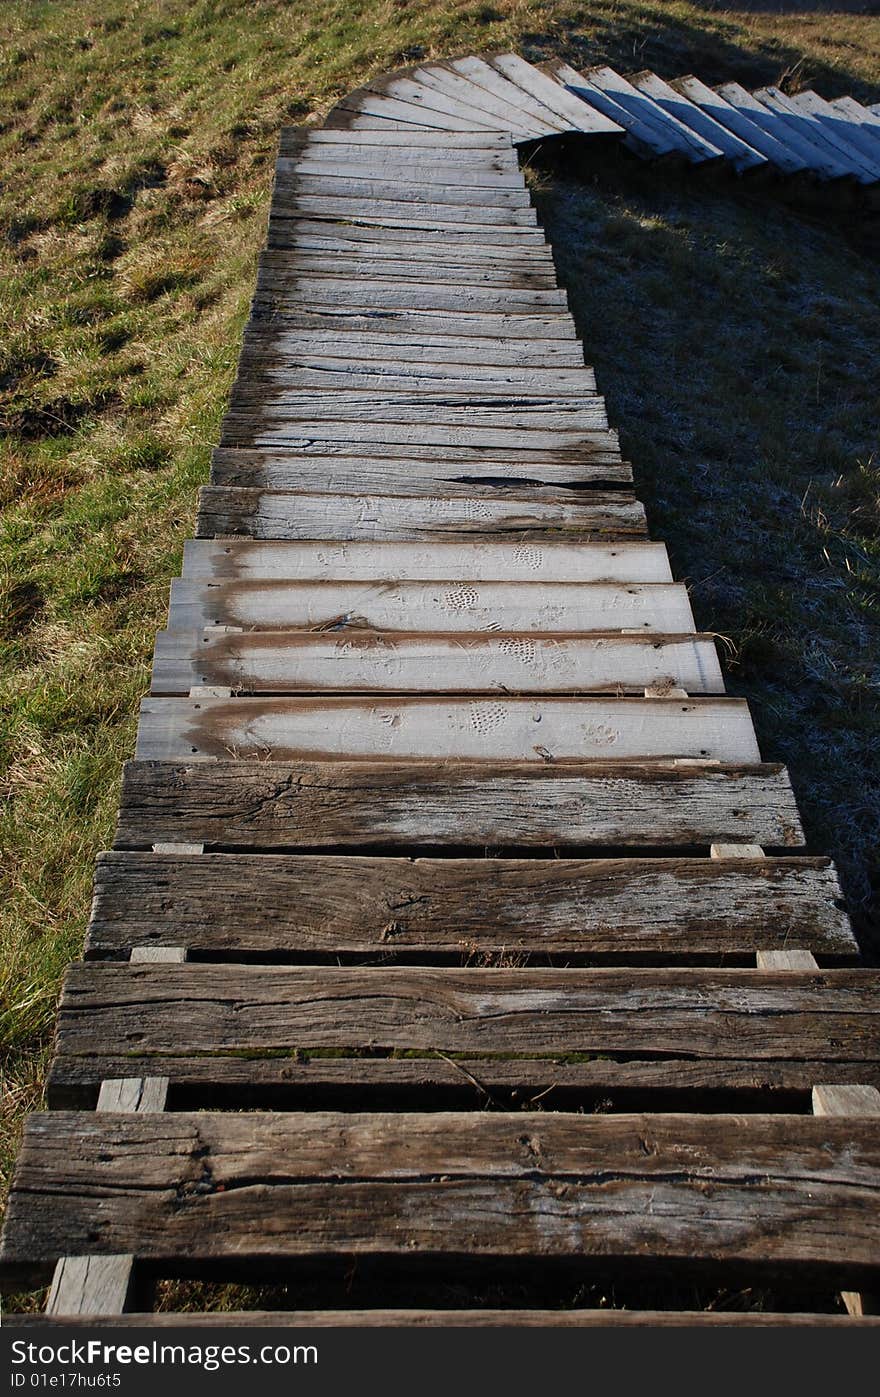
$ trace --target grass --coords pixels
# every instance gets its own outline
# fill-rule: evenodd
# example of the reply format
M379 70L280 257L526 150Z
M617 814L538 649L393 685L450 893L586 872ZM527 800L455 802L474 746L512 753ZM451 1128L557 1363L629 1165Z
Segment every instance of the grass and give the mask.
M0 1171L8 1172L24 1113L40 1104L60 974L82 945L94 854L111 839L120 763L132 750L136 704L147 685L150 654L229 390L265 221L278 126L312 120L371 74L423 58L513 45L526 55L698 73L709 81L814 83L826 94L879 99L880 19L839 15L733 15L682 3L457 3L453 0L221 0L6 2L0 123L3 345L0 349L0 422L6 438L0 471L0 767L4 789L0 1002L3 1082ZM538 193L592 360L632 455L655 535L668 539L678 571L691 579L699 623L735 640L734 683L752 698L766 755L790 762L812 835L839 855L866 935L878 873L867 852L878 826L876 681L878 468L868 439L871 323L878 305L873 263L833 225L734 195L677 186L636 170L620 182L543 181Z

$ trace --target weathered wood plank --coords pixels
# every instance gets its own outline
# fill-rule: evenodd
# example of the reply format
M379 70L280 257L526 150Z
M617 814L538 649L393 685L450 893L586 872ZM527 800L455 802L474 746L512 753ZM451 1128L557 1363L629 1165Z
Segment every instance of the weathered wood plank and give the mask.
M388 344L390 335L442 336L445 340L451 337L487 339L506 338L510 340L561 340L577 343L573 322L568 312L527 313L488 309L467 311L409 308L386 308L378 315L375 309L327 305L271 309L271 332L281 344L284 336L300 331L354 331L372 336L384 347ZM582 361L582 348L578 347L578 355Z
M509 152L514 149L510 134L496 131L476 132L460 132L452 136L447 133L428 131L399 133L389 124L381 130L343 130L326 127L306 130L299 126L283 126L280 131L280 149L283 155L298 151L305 137L310 147L329 146L351 146L361 148L386 148L401 147L406 151L420 149L445 151L453 155L468 152Z
M488 61L503 77L559 116L567 126L594 136L602 135L623 136L623 130L621 125L569 92L562 83L555 81L539 68L527 62L515 53L493 54Z
M51 1112L30 1118L7 1213L2 1262L6 1274L40 1278L60 1255L90 1247L98 1254L131 1250L142 1259L199 1266L225 1259L272 1264L346 1256L576 1260L581 1267L623 1260L713 1264L722 1268L779 1267L788 1275L854 1286L877 1275L880 1234L880 1121L787 1116L586 1116L539 1113L350 1114L176 1113L160 1118Z
M392 636L347 632L343 635L309 635L291 631L217 635L216 628L191 632L168 631L157 634L150 689L153 694L187 694L195 685L226 686L238 693L283 692L561 693L640 692L649 684L683 688L691 694L724 693L724 686L712 637L610 635L593 638L542 635Z
M361 278L372 283L387 280L403 283L429 284L440 283L478 286L503 290L551 290L557 287L554 268L551 260L510 263L498 260L478 262L472 260L432 259L427 255L420 257L414 252L407 256L395 255L392 250L359 252L356 245L346 250L335 251L329 259L326 250L269 249L260 256L260 268L267 285L289 286L292 276L324 277L329 275L338 280Z
M524 112L523 108L511 100L511 95L501 84L493 91L477 85L457 72L450 64L437 63L413 68L409 75L421 85L438 92L456 96L467 106L482 113L491 113L499 118L499 125L523 136L554 135L559 131L561 125L553 111L537 108L530 114Z
M473 84L463 66L447 63L422 66L387 75L368 84L371 91L413 103L428 110L476 118L477 124L489 125L494 129L509 129L514 136L525 137L554 134L564 127L551 111L533 105L532 110L526 110L527 104L518 105L503 80L488 88ZM444 69L447 75L446 85L443 81Z
M521 194L527 189L516 159L510 154L478 157L468 152L464 159L452 160L443 152L376 151L373 155L354 148L304 146L299 154L292 156L280 155L276 162L276 183L283 188L297 187L301 180L362 181L396 192L401 183L417 185L425 190L428 198L437 199L439 189L502 191Z
M269 385L244 377L235 388L227 420L256 415L261 423L312 422L319 432L325 422L412 422L420 428L425 426L502 427L505 431L515 429L528 433L561 432L564 449L568 434L607 428L608 424L603 398L597 394L572 394L528 393L518 390L505 394L481 393L478 387L458 392L439 388L426 394L405 385L402 392L376 387L371 391L352 392L346 387L301 390L276 383Z
M721 863L702 859L416 859L327 855L209 854L188 857L117 851L98 856L88 953L123 952L132 946L183 947L190 951L337 954L379 952L457 955L483 952L520 954L750 955L760 948L782 948L795 934L800 944L824 955L854 956L857 952L833 867L824 859L769 858L747 871L735 859Z
M626 493L591 491L588 499L564 497L560 502L530 495L475 499L464 490L443 497L332 495L256 490L208 486L200 489L197 537L244 535L259 539L388 541L427 538L450 540L511 535L524 543L549 534L559 537L598 538L642 537L647 533L643 507ZM265 432L257 440L271 445L273 435Z
M413 230L404 226L379 226L358 222L298 219L292 221L270 217L267 251L306 251L332 254L339 251L363 257L370 256L387 259L397 256L422 260L430 259L433 265L446 263L476 267L495 267L517 269L553 270L554 265L550 247L542 235L531 239L510 236L501 232L466 235L463 224L456 232L433 236L422 230Z
M424 205L410 205L411 215L405 218L400 211L403 205L395 205L391 213L363 200L357 210L351 207L351 201L335 201L331 206L313 199L309 202L317 207L270 208L268 231L268 246L275 246L277 238L287 238L322 230L328 236L391 242L411 247L443 242L447 254L486 257L536 254L544 258L550 248L540 225L489 223L477 223L469 220L452 222L447 218L427 215Z
M454 577L464 582L510 581L667 583L673 581L665 544L645 542L616 544L547 542L425 543L281 542L193 539L184 544L183 577L188 579L301 581L345 579L350 583L392 578L400 582Z
M169 630L194 630L217 624L248 629L330 631L375 629L384 631L448 633L479 632L574 634L625 629L664 634L686 634L695 631L687 590L682 584L574 583L547 581L461 582L456 580L348 582L323 580L253 581L233 575L228 580L176 579L172 582Z
M483 186L465 181L421 181L413 169L399 169L384 179L373 176L365 166L355 178L330 169L312 173L302 169L299 162L292 162L293 168L277 168L272 207L278 209L305 196L375 200L381 202L411 202L446 208L448 217L455 217L453 210L461 206L486 212L496 210L510 214L531 209L529 195L522 179L512 186Z
M555 339L511 340L499 335L421 333L417 327L410 333L391 333L383 328L380 334L367 333L343 323L335 329L303 328L294 333L286 331L283 323L251 322L245 331L244 349L255 353L284 355L319 354L369 363L386 361L390 358L422 366L458 364L549 369L583 369L583 351L580 342Z
M577 449L585 434L606 429L609 423L601 397L568 396L480 395L475 391L469 399L465 394L371 393L329 389L300 392L244 382L237 387L224 422L224 436L262 436L283 431L290 435L298 425L300 435L310 426L317 437L327 429L339 438L337 424L354 422L358 429L393 424L395 430L411 423L417 432L433 435L448 428L465 430L468 442L484 431L497 435L497 444L514 451L516 434L525 433L524 447L535 449Z
M356 188L363 181L350 181L348 190L341 181L339 192L331 188L322 193L315 180L315 188L287 193L282 189L276 191L272 204L272 217L360 218L375 223L388 221L414 227L444 228L464 225L469 229L499 228L507 232L518 230L535 233L538 229L536 212L530 204L516 206L511 201L484 203L478 191L471 191L471 203L449 203L418 196L406 197L406 192L397 192L395 184L389 185L386 198L372 196Z
M282 274L261 269L258 273L253 303L255 315L261 315L265 306L282 315L289 307L302 303L317 312L338 307L347 312L412 310L418 312L447 311L454 314L502 314L541 318L541 322L554 316L568 316L567 302L564 291L491 286L427 280L422 282L407 279L377 278L371 282L357 277L299 274L292 270Z
M382 966L365 967L216 964L148 965L96 962L71 966L65 978L58 1018L57 1055L94 1058L99 1079L107 1044L115 1054L124 1048L134 1071L143 1071L138 1055L240 1053L256 1056L327 1050L351 1054L402 1051L503 1055L624 1053L638 1055L768 1059L810 1058L832 1072L836 1060L872 1063L880 1047L880 995L877 974L864 970L827 970L817 973L707 969L497 969Z
M534 698L493 699L369 698L146 698L141 705L136 754L140 760L205 760L241 757L382 759L565 762L599 759L629 762L672 757L714 759L729 762L755 762L761 759L746 702L738 699Z
M585 485L632 486L632 472L629 463L588 460L584 464L544 462L514 459L439 462L405 455L372 459L369 452L350 456L303 456L278 449L218 448L212 456L211 485L249 489L328 494L381 494L387 490L397 496L443 497L466 486L473 499L495 499L507 492L519 496L536 492L559 499L561 492L571 490L583 493Z
M557 396L579 396L588 399L596 394L595 373L589 368L549 368L441 363L434 365L403 359L364 360L357 355L352 343L350 357L334 357L304 352L286 353L270 346L246 347L240 361L239 374L253 380L279 384L290 390L332 389L353 392L380 390L386 392L503 394L510 396L519 390L533 397L550 391Z
M780 766L731 767L654 765L633 770L596 764L563 768L523 763L492 766L456 763L440 771L413 764L236 762L210 763L127 762L124 768L116 846L148 847L159 841L193 841L215 846L248 848L335 847L390 843L471 847L706 846L719 835L732 842L759 841L767 847L799 847L805 841L788 775Z

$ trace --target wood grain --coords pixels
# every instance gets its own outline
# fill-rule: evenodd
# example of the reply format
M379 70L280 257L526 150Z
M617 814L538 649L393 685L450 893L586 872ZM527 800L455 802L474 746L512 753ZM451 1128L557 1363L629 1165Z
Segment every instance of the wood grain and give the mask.
M445 761L449 760L562 762L592 759L628 762L668 758L712 759L729 762L757 762L760 756L747 704L743 700L723 698L670 699L537 697L473 699L414 697L353 698L322 696L309 698L147 698L142 701L136 751L138 759L163 760L272 757L277 760L330 758Z
M3 1235L4 1273L39 1279L62 1253L132 1251L142 1259L210 1266L221 1259L272 1263L337 1257L564 1259L587 1265L623 1260L713 1264L720 1268L783 1267L788 1275L854 1285L877 1274L880 1236L880 1121L786 1116L570 1116L546 1114L174 1114L154 1118L53 1112L30 1118Z
M598 543L536 542L412 542L380 543L312 541L189 540L184 544L183 577L192 580L340 580L369 583L380 577L405 582L454 577L465 583L499 581L668 583L673 580L665 545L646 542Z
M115 844L146 848L158 841L186 841L241 848L337 847L379 844L495 847L528 846L703 846L722 834L728 842L759 842L768 847L803 846L804 836L787 772L776 764L747 767L651 765L628 770L595 763L561 769L524 763L487 766L455 762L440 770L408 764L218 761L214 763L126 762Z
M762 947L783 947L792 939L823 954L853 956L858 951L842 906L839 883L828 859L767 858L756 869L702 859L510 860L212 854L189 857L112 851L99 856L87 949L91 954L126 951L131 946L178 946L200 951L338 954L360 952L468 955L477 952L678 955L684 954L747 955Z
M229 687L239 694L313 692L410 693L641 693L649 683L662 692L677 686L692 694L720 694L724 688L712 637L609 635L589 637L476 634L468 636L418 635L389 636L348 630L341 636L276 631L218 635L216 626L199 632L167 631L158 633L152 671L151 694L187 695L194 686Z

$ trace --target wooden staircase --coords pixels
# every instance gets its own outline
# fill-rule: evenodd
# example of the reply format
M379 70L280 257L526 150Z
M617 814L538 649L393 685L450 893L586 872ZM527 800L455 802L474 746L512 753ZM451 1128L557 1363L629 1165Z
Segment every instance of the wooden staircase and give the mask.
M686 592L647 529L518 169L516 141L578 117L585 132L614 132L601 104L514 59L468 60L385 80L341 104L324 131L284 131L268 237L232 400L143 707L136 760L126 767L115 847L100 857L85 958L65 979L48 1107L28 1123L4 1232L2 1267L9 1285L53 1284L46 1313L91 1323L512 1324L851 1323L865 1309L880 1266L880 997L877 972L860 967L831 863L808 854L786 771L761 761L746 703L726 696L711 636L696 634ZM177 1315L143 1310L145 1284L178 1277L296 1284L294 1311ZM750 1315L662 1308L662 1294L707 1286L767 1286L777 1309ZM525 1276L538 1302L485 1302L484 1275ZM611 1295L620 1282L636 1310L565 1301L593 1283ZM352 1276L369 1277L368 1298L351 1307Z

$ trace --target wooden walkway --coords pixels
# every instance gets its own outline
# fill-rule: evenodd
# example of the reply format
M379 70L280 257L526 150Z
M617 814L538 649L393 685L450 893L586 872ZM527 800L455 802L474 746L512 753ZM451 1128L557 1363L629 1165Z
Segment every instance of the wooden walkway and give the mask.
M20 1287L52 1280L48 1314L174 1324L175 1316L143 1313L143 1283L164 1277L296 1283L309 1312L237 1315L236 1323L550 1324L736 1322L743 1316L593 1309L485 1307L485 1275L524 1276L539 1297L622 1280L655 1307L664 1287L771 1286L780 1310L754 1322L789 1323L800 1296L844 1293L849 1314L860 1315L880 1269L880 981L861 967L832 865L808 854L786 771L761 761L746 703L726 696L711 636L696 634L685 588L672 580L664 546L652 543L521 177L511 131L418 131L387 116L283 136L268 237L232 400L143 707L136 760L126 768L115 848L100 857L85 958L65 979L47 1111L29 1120L2 1242L3 1278ZM348 1289L353 1275L370 1276L369 1300L353 1313ZM456 1308L418 1302L430 1277Z

